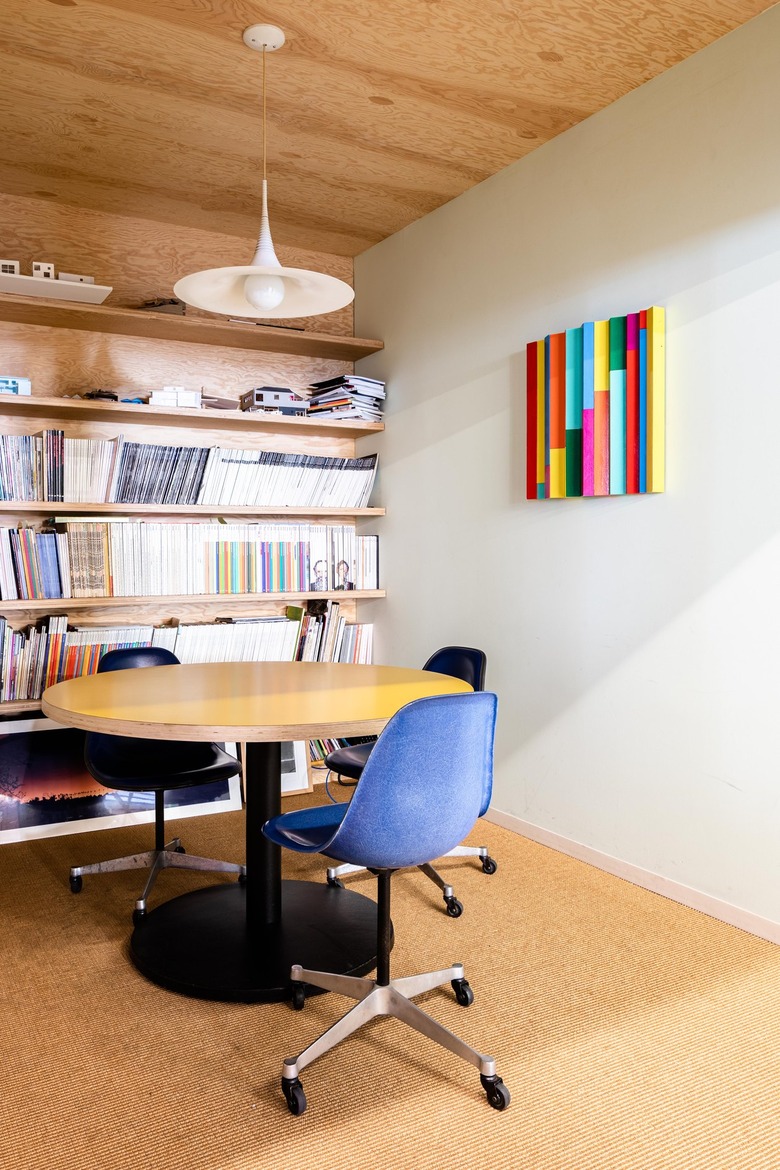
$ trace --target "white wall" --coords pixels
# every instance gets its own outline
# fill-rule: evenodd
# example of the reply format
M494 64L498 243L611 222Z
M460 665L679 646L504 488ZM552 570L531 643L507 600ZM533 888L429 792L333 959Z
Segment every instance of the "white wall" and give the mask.
M439 210L367 252L356 260L357 335L383 337L386 349L358 370L388 379L387 428L381 440L382 568L388 599L369 609L378 630L377 660L417 666L440 643L481 645L488 654L488 684L500 698L494 805L501 811L780 923L780 117L780 8L776 8ZM653 304L667 307L667 493L656 497L529 502L525 501L525 344L550 332Z

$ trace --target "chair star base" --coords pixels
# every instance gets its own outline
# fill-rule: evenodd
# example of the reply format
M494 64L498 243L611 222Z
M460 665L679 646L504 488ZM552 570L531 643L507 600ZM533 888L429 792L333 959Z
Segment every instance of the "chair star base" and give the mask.
M496 1109L504 1109L509 1103L509 1094L496 1072L494 1059L477 1051L410 1001L413 997L450 982L461 1006L469 1006L473 1001L473 994L463 974L463 965L458 963L446 969L393 980L383 985L374 980L308 970L296 964L291 968L291 979L294 985L308 984L321 989L338 993L358 1001L352 1009L298 1055L283 1060L282 1088L291 1113L298 1115L306 1109L306 1099L298 1076L302 1070L346 1039L371 1019L381 1016L393 1016L456 1055L477 1067L490 1104Z
M178 836L160 848L118 858L70 868L70 887L73 892L80 892L83 876L137 869L147 869L151 870L142 894L136 901L133 918L137 919L146 913L146 904L158 875L165 868L175 868L209 872L237 873L241 879L246 876L246 867L241 864L206 858L185 853Z

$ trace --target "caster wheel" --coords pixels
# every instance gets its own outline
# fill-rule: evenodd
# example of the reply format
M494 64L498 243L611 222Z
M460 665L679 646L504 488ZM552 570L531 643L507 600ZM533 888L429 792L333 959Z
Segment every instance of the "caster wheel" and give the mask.
M451 985L455 994L458 1004L464 1007L469 1007L474 1001L474 994L467 980L463 979L456 979L451 981Z
M186 854L186 849L182 846L180 845L176 847L174 851L179 854Z
M304 984L297 982L291 984L291 1004L294 1010L299 1011L303 1009L305 1005L305 989Z
M288 1108L291 1114L298 1116L305 1112L307 1104L305 1095L302 1084L298 1078L291 1080L282 1077L282 1088Z
M446 898L446 912L449 917L457 918L461 916L463 912L463 904L455 897Z
M327 883L330 887L335 888L345 889L343 881L339 878L335 878L327 877Z
M76 875L69 878L70 889L72 893L77 894L81 892L83 885L82 875Z
M133 909L132 919L134 924L137 925L145 918L146 914L146 910L137 908Z
M238 878L238 884L245 887L247 880L246 873L241 873Z
M482 860L482 869L485 874L490 875L495 874L498 868L498 863L492 858L488 856Z
M489 1077L480 1075L480 1079L483 1087L487 1095L488 1102L491 1107L499 1111L506 1109L509 1104L511 1099L509 1091L499 1076Z

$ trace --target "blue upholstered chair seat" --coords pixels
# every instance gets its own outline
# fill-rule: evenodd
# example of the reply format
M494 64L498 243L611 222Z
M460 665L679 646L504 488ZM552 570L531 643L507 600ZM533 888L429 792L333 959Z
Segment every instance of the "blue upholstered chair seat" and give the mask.
M346 803L298 810L286 813L267 822L263 828L264 835L279 846L290 848L300 852L321 853L329 855L327 848L340 826L348 807Z

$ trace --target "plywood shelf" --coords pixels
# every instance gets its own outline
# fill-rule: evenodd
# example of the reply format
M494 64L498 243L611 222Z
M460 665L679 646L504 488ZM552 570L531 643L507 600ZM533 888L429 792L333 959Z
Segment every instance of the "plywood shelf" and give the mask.
M0 702L0 717L17 715L36 712L41 715L41 700L30 699L28 700L17 700ZM0 721L0 734L2 734L2 724Z
M295 592L274 592L243 594L205 594L68 598L41 598L25 600L3 601L1 605L3 616L10 618L17 613L45 615L84 612L96 613L104 609L147 606L151 604L168 611L197 607L225 612L234 609L245 610L249 603L282 602L299 603L311 600L321 600L354 601L385 598L385 590L337 590L333 591Z
M321 357L347 361L355 361L383 349L382 341L331 335L264 325L231 323L222 318L209 319L103 305L91 305L45 298L0 293L0 321L97 332L109 334L219 346L250 351L281 353L307 357Z
M383 431L385 424L358 420L332 420L214 409L165 408L129 403L61 397L49 397L0 395L0 412L16 417L35 418L60 418L64 421L104 422L125 425L137 424L198 430L203 429L235 432L290 433L300 432L301 437L358 437Z
M381 507L345 508L310 507L215 505L175 505L111 503L67 503L32 501L0 501L0 515L42 517L76 515L94 515L97 519L102 515L173 516L190 517L236 516L245 518L314 519L326 518L343 519L377 517L384 516L386 509Z

